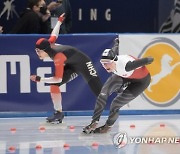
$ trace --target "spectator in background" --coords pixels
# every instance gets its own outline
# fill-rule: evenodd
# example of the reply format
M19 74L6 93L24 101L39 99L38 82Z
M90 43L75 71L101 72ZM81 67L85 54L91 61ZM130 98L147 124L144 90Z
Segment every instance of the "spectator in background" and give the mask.
M62 2L59 2L54 1L47 3L46 1L46 4L48 4L47 7L48 10L52 11L61 6L62 4Z
M3 28L4 27L0 26L0 33L3 33Z
M51 15L49 10L47 9L46 4L44 0L28 0L27 7L20 17L20 18L17 22L13 28L10 33L21 34L32 34L30 33L42 34L49 33L49 29L48 20Z
M51 29L53 29L57 21L59 16L63 13L65 13L65 19L62 25L61 26L60 32L61 34L65 34L70 33L70 32L72 25L72 15L71 6L69 0L56 0L56 3L63 4L61 5L60 5L57 7L53 9L49 9L51 10ZM46 2L48 5L54 1L52 0L46 0Z
M174 3L174 7L171 12L167 19L166 20L162 25L160 28L159 32L162 33L176 33L180 32L180 0L175 0Z

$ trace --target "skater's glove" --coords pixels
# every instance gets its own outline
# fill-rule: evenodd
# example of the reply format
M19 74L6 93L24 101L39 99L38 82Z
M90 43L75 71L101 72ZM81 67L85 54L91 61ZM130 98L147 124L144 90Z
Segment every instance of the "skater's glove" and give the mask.
M151 64L154 60L154 58L152 57L147 57L147 64Z
M60 21L62 24L65 18L65 13L63 13L63 14L59 16L58 21Z
M35 82L40 82L41 78L40 76L32 75L31 74L30 79Z

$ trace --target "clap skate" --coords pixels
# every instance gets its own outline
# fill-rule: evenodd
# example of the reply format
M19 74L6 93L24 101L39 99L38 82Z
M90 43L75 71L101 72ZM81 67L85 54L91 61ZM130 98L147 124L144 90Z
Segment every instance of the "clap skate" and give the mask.
M92 133L99 134L106 133L110 131L112 126L109 126L106 124L102 126L95 129L95 131L94 129Z
M83 128L83 133L88 134L92 133L93 131L94 130L95 130L98 123L98 121L94 121L96 122L93 122L87 126Z
M62 123L62 121L64 117L64 116L63 112L56 111L53 113L55 114L47 118L46 119L48 123L57 124Z

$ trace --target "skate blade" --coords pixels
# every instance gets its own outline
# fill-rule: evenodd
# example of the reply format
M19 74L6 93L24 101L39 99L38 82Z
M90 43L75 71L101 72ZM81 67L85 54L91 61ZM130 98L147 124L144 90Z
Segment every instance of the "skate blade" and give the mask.
M45 121L50 124L62 124L64 122L62 121L57 121L59 120L55 121L47 121L49 120Z
M81 131L85 134L92 134L93 132L93 130L88 131L86 130Z
M106 131L98 130L93 130L93 132L91 133L96 134L109 134L111 131L110 130Z
M67 129L68 127L66 123L67 122L65 122L58 124L54 124L44 121L42 122L41 123L40 121L39 126L43 126L48 130L54 130L58 129L63 130Z

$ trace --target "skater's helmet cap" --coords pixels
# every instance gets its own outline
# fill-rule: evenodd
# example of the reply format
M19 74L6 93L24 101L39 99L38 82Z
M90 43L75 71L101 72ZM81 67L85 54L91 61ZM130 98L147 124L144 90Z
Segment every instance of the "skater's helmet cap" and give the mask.
M110 49L105 49L102 54L100 62L103 62L101 63L106 62L116 61L117 59L117 55Z
M36 48L42 50L46 51L46 50L50 48L50 44L48 40L44 38L41 38L37 40L36 44Z

